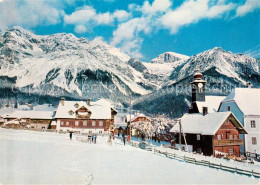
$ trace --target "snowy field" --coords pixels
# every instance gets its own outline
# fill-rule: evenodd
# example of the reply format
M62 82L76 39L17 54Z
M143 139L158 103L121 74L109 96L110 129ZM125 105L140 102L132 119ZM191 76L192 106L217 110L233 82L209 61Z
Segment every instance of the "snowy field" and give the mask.
M47 133L6 129L0 129L0 184L87 184L91 182L94 184L259 184L259 179L218 170L202 166L181 162L161 156L156 155L150 152L129 146L123 146L119 140L115 141L112 146L107 146L107 137L97 137L97 144L90 144L77 141L74 134L71 142L68 134Z

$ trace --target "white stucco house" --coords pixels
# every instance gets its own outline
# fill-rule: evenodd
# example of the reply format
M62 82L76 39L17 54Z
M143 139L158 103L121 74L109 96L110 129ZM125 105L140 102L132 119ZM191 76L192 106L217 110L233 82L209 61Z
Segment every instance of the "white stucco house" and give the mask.
M247 152L251 153L255 153L260 154L260 89L256 88L235 88L235 90L228 95L221 103L219 108L219 112L231 111L242 124L248 133L249 134L245 135L244 142L245 144L242 149L245 154Z

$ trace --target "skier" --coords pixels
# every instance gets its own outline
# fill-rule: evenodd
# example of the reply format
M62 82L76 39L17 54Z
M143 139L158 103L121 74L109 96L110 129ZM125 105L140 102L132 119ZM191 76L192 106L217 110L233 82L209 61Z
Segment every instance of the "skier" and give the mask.
M70 131L69 134L70 132L69 136L70 134L70 140L72 140L72 133L74 132Z
M123 142L125 146L125 136L123 132L122 136Z
M89 132L88 135L88 142L91 143L91 136Z
M128 135L127 138L127 142L130 142L130 135Z
M91 139L92 137L92 143L94 143L94 135L93 133Z
M94 142L96 145L97 134L95 134L94 137Z

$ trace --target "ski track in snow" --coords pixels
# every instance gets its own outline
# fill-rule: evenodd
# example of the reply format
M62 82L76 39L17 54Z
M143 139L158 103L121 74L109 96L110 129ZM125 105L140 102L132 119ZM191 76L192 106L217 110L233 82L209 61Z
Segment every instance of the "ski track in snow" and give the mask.
M259 179L205 167L169 159L128 145L124 146L120 140L115 140L112 146L107 146L107 137L98 136L96 145L82 142L76 140L77 135L73 134L73 140L70 142L68 134L63 134L29 131L5 129L0 129L0 142L1 146L0 151L0 183L5 184L213 184L255 184L259 183Z

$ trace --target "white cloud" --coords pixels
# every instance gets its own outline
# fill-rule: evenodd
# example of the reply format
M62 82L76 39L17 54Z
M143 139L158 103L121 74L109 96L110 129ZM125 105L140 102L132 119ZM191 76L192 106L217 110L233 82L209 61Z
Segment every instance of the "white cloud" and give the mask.
M130 14L124 10L117 10L113 13L113 17L115 18L120 22L127 20L130 16Z
M113 38L111 42L112 45L114 45L118 46L124 51L133 57L138 57L138 58L142 57L140 50L143 40L140 36L140 33L148 34L151 30L149 24L145 18L134 18L130 20L119 25L117 29L113 32Z
M171 0L154 0L151 6L148 1L145 1L141 9L144 14L154 14L158 12L164 12L170 8L172 4L170 1Z
M102 13L97 13L95 9L93 7L89 6L83 6L72 13L72 14L64 16L64 23L67 24L75 25L76 27L80 25L83 26L83 25L86 26L87 25L93 27L100 25L113 25L116 19L119 22L127 20L130 15L126 11L122 10L116 10L116 11L112 13L108 12ZM86 32L88 31L86 28Z
M83 9L80 9L74 12L70 15L65 15L64 18L64 23L67 24L84 24L88 22L93 19L96 15L96 10L89 6L85 6L83 7L81 8Z
M36 1L26 0L12 0L10 1L4 0L1 2L0 11L0 27L7 27L15 25L18 25L23 26L28 28L33 27L40 25L54 25L60 22L61 22L61 2L56 3L54 7L52 0L48 1L40 0Z
M225 13L235 8L235 5L232 3L224 4L224 2L222 1L218 1L217 3L210 6L209 4L209 0L201 0L193 1L195 0L191 0L184 2L180 7L174 10L169 11L164 15L161 17L162 24L165 28L169 28L172 34L176 33L179 29L181 27L190 24L195 23L203 19L215 18L219 18Z
M241 6L238 7L236 11L236 17L240 17L246 15L246 14L251 12L255 10L256 9L260 8L260 1L258 0L246 0L245 4Z
M87 32L87 28L83 25L77 25L74 29L75 32L78 33L83 33Z

